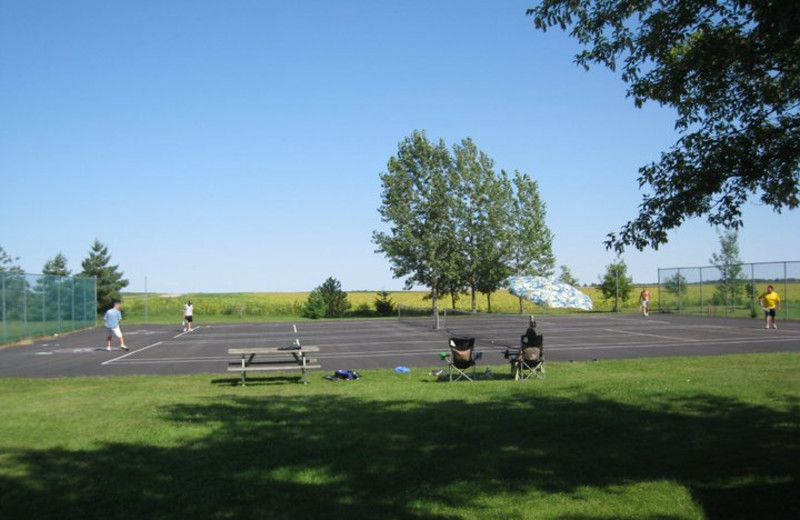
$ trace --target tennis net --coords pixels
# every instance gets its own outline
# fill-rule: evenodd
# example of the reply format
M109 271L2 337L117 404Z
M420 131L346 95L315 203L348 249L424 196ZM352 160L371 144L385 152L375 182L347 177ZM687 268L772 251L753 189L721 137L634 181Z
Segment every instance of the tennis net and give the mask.
M529 315L517 314L487 313L453 309L444 309L441 328L448 334L454 336L474 337L478 343L488 346L495 346L499 348L514 347L519 345L520 338L527 329L529 321Z
M439 322L438 316L435 315L431 307L418 307L408 306L400 304L397 308L398 318L401 323L411 326L430 329L437 329Z
M527 329L529 321L529 315L519 314L487 313L445 308L441 310L441 316L435 315L431 307L414 307L399 305L397 309L399 321L405 325L435 331L447 336L474 337L477 343L487 347L505 348L518 346L521 337Z

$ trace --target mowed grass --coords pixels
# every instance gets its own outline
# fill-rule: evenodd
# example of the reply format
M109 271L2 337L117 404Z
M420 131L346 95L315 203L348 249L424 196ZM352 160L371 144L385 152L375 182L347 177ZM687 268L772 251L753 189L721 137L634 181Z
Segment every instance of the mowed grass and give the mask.
M317 518L422 519L602 519L799 518L800 451L800 355L793 353L547 364L546 381L515 382L507 377L505 366L495 366L495 379L453 383L439 382L426 369L402 375L389 370L364 371L362 380L328 382L316 371L305 386L288 375L259 379L243 388L221 375L48 379L0 379L0 518L91 518L294 519Z

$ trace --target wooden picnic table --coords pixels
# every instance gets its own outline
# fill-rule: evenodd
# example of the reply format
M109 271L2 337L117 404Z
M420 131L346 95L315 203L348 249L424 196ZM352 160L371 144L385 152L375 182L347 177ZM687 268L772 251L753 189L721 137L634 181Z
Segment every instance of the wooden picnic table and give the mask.
M240 356L240 360L229 363L228 372L241 372L241 384L245 385L247 372L260 371L282 371L301 370L301 382L307 383L306 374L307 370L321 368L316 359L309 359L306 354L320 351L318 346L303 346L299 348L293 347L255 347L233 348L228 349L228 354Z

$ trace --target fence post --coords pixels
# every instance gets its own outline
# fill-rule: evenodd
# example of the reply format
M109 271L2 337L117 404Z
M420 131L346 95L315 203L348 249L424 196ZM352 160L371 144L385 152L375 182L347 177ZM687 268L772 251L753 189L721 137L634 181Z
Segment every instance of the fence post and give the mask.
M657 281L658 285L657 287L658 307L658 311L662 313L661 300L661 268L658 268L657 273Z
M2 341L5 342L7 337L7 331L6 308L6 298L5 277L5 273L0 271L0 279L2 286L2 301L0 305L2 308L2 328L3 332L2 337Z
M705 306L704 303L704 294L703 289L704 285L703 278L703 269L701 266L699 270L700 294L700 310L701 315L705 315L704 314L703 310Z
M789 319L789 303L788 284L788 280L787 261L783 261L783 268L784 290L783 292L785 301L784 310L784 319Z

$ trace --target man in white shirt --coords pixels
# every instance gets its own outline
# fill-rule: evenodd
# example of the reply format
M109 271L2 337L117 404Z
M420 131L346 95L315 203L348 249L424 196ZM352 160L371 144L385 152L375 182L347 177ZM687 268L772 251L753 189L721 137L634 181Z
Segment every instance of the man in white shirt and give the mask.
M192 330L193 316L193 305L191 300L188 300L184 307L184 329L183 327L184 332L190 331Z
M119 309L121 304L118 302L114 302L113 307L107 310L104 316L104 321L107 332L107 350L111 350L112 335L120 339L121 349L128 351L129 349L125 344L123 335L120 328L120 323L122 319L122 315Z

